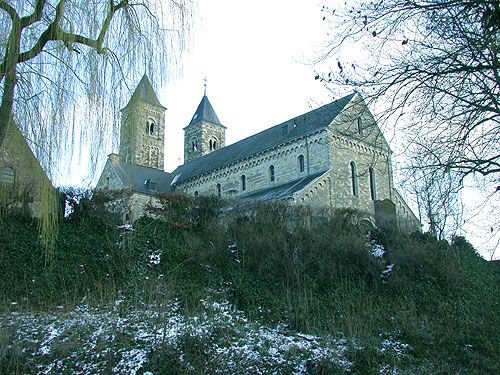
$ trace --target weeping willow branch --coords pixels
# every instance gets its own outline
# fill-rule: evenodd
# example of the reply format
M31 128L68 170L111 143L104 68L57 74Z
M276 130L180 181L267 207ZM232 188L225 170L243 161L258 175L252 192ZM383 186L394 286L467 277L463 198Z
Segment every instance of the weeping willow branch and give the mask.
M176 59L184 48L190 26L191 12L191 0L160 1L146 0L135 2L127 0L58 0L50 2L43 0L28 2L21 0L0 1L0 150L4 145L5 138L12 120L28 139L34 139L30 145L48 174L53 173L55 161L64 159L63 150L75 148L75 142L87 142L89 149L86 153L91 156L92 169L96 165L100 152L113 132L117 130L117 112L130 89L147 67L152 82L165 80L167 74L174 71ZM54 241L49 238L54 229L53 200L48 190L40 190L37 197L44 206L46 221L41 224L42 240L48 245Z

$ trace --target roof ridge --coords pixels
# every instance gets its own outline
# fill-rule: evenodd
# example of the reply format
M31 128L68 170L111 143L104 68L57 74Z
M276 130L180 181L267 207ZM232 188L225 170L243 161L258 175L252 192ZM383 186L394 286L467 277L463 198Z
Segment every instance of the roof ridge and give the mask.
M279 124L263 130L255 134L203 156L195 159L176 168L172 173L183 175L179 179L179 183L188 180L193 177L227 166L238 161L273 148L280 145L308 135L326 128L333 120L345 107L357 93L352 93L341 98ZM287 128L285 133L282 129L285 125L294 124L292 129ZM318 114L317 117L310 116L314 113Z

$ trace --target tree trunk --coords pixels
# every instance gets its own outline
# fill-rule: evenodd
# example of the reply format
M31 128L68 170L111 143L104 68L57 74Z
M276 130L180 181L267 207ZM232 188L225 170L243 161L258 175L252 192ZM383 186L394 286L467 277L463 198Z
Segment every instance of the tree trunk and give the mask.
M3 94L0 106L0 146L1 148L7 132L7 130L11 120L14 98L14 93L16 82L16 70L18 55L19 57L20 46L21 26L17 23L13 22L11 32L9 36L8 46L6 49L6 54L4 58L4 68L5 70L3 82Z

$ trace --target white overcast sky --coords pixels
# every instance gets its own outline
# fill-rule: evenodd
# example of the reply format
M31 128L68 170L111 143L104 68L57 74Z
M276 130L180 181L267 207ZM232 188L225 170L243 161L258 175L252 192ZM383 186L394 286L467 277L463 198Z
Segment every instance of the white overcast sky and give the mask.
M320 2L315 0L256 0L252 1L216 0L200 0L191 44L182 61L182 75L159 91L159 99L168 109L166 113L166 149L165 164L167 172L173 170L183 159L183 129L189 122L203 96L203 78L207 77L207 95L221 121L226 127L226 144L230 144L270 127L332 100L331 94L314 77L313 67L308 63L315 57L326 37L327 29L322 21Z

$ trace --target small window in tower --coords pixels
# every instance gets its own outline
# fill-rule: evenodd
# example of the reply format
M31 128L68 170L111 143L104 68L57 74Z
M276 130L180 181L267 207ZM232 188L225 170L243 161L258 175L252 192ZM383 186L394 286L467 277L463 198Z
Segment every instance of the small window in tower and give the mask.
M193 139L192 142L192 151L194 152L198 151L198 146L197 139Z
M197 191L195 191L194 194L195 197L198 197L199 196L199 192Z
M269 170L270 182L274 182L275 180L275 170L274 165L271 165L269 168Z
M217 191L217 195L220 197L222 194L221 188L221 184L219 182L216 187Z
M156 127L155 129L155 124L154 120L150 119L148 119L146 123L146 133L150 135L154 135L155 133Z
M209 140L209 150L212 151L216 150L217 148L217 139L215 138L213 138Z

